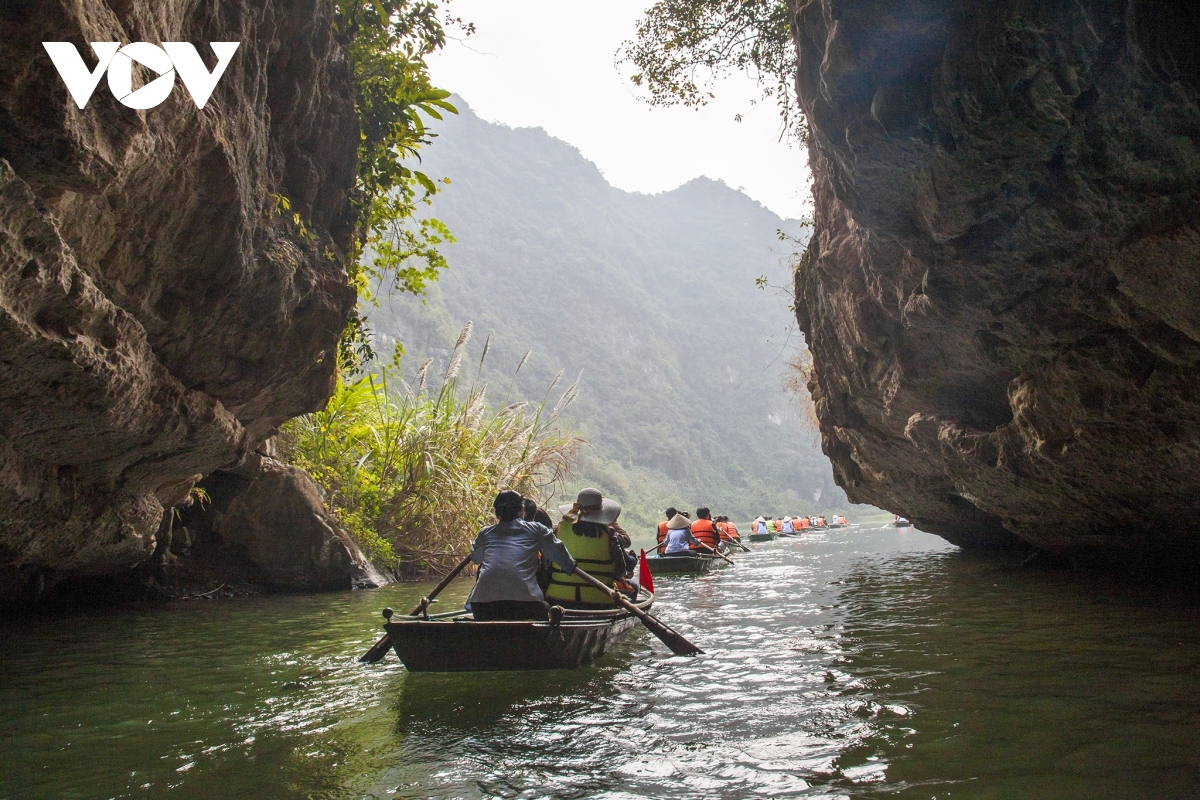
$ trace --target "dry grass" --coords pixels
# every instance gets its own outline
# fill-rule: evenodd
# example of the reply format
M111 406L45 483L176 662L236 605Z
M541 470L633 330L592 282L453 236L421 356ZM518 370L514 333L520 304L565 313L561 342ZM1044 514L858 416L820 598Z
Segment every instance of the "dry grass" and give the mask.
M284 449L291 462L308 470L327 491L327 503L373 559L405 578L443 572L462 558L479 528L492 522L491 501L499 490L509 488L541 500L563 486L583 442L579 437L559 431L559 413L572 401L577 387L571 386L549 413L545 404L514 403L497 410L486 402L487 386L475 384L461 392L457 376L470 334L470 324L463 330L438 390L426 390L428 362L419 369L415 387L393 380L387 369L349 384L340 384L325 410L293 420L284 427Z

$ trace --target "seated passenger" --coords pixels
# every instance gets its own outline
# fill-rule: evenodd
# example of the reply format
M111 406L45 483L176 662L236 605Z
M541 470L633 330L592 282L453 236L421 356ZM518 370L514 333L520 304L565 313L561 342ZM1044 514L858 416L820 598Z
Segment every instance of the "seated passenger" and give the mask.
M678 512L674 507L668 507L665 513L666 519L658 524L657 537L657 544L662 544L666 538L667 524Z
M764 518L760 517L756 520L755 529L754 527L755 533L762 534L768 533L766 522Z
M785 517L782 522L781 533L794 533L794 526L791 517Z
M538 554L551 561L566 575L575 572L575 562L564 545L549 528L540 523L524 521L523 498L516 491L506 490L497 494L493 506L498 522L480 531L472 545L471 560L480 567L477 580L469 596L467 606L477 620L518 619L545 619L547 606L537 580Z
M696 508L696 521L691 523L690 529L693 536L698 542L697 546L693 548L707 552L700 544L704 545L715 551L719 545L720 539L715 526L711 518L711 511L706 507Z
M721 515L717 519L716 524L722 541L729 542L740 543L740 535L735 524L730 521L728 516Z
M573 504L559 506L564 516L557 527L557 535L580 568L610 587L625 588L630 586L625 580L631 567L626 551L629 544L628 534L615 522L621 511L621 505L605 497L597 489L583 489ZM555 568L551 574L550 585L546 592L546 600L561 605L598 605L611 606L612 600L607 594L589 585L580 576Z
M689 520L681 514L677 514L672 520L668 521L668 532L666 541L665 554L669 555L689 553L692 545L696 545L700 543L691 533Z

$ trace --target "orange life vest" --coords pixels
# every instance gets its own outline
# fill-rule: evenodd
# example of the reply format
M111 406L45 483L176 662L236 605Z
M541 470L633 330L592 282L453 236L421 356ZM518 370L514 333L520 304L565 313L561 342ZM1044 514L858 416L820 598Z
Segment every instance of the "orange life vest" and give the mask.
M665 541L668 532L667 521L663 521L658 524L657 540L656 544L660 544Z
M717 524L722 541L740 541L740 536L735 525L731 522L722 522Z
M718 534L711 520L707 519L699 519L691 524L691 533L698 541L714 549L718 546L719 538ZM701 549L694 546L692 549Z
M799 523L799 527L803 528L807 528L810 526L808 518L802 518Z
M782 532L782 520L775 520L773 523L773 527L776 532Z

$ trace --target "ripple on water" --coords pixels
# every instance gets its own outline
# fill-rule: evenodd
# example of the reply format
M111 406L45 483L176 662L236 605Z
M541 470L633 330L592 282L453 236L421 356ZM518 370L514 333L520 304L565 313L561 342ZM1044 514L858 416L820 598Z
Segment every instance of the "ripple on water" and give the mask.
M214 603L140 614L108 612L77 619L15 622L4 635L0 797L603 797L1192 797L1200 785L1199 624L1193 605L1173 606L1125 591L1107 593L1071 576L1023 571L996 559L963 556L938 539L889 530L839 531L757 546L734 566L696 578L661 579L657 613L708 651L696 659L672 657L653 637L638 629L596 665L574 672L462 675L408 674L394 658L366 669L353 660L375 640L379 607L411 605L427 586L401 586L368 593ZM445 607L464 598L467 582L449 589Z

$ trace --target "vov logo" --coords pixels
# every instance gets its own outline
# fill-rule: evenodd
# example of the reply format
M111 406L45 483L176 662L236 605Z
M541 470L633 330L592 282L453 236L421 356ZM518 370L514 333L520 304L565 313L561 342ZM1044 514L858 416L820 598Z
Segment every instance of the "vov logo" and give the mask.
M89 70L75 46L68 42L42 42L79 109L84 109L106 71L110 91L121 104L134 109L151 109L162 103L173 90L175 74L179 75L198 108L203 109L239 46L239 42L211 42L210 46L218 58L216 67L210 73L192 44L184 42L163 42L161 47L145 42L136 42L122 46L117 42L92 42L91 46L98 60L95 70ZM159 76L135 90L133 84L133 62L145 66Z

